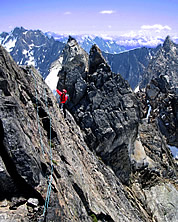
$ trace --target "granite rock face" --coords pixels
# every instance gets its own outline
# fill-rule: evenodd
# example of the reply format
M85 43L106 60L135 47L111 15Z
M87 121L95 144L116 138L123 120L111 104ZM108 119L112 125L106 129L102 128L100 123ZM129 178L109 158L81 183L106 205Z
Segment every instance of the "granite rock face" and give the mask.
M130 184L129 195L134 196L140 210L144 213L146 218L152 221L166 221L166 217L162 216L163 208L158 219L157 212L150 208L149 200L145 198L145 195L152 195L151 187L155 192L156 185L167 186L167 180L174 184L176 180L177 174L176 164L172 157L171 153L161 132L157 123L148 121L147 115L148 111L147 96L143 94L143 100L138 99L129 86L129 84L118 74L113 73L98 48L95 44L91 49L89 57L89 70L84 76L81 72L81 76L85 82L86 89L80 101L77 104L71 95L67 108L71 112L82 131L86 142L89 148L99 156L101 157L105 164L109 165L114 171L118 178L125 184ZM174 205L174 201L177 201L177 192L174 199L172 197L168 200ZM70 85L60 85L61 89L66 86L70 92ZM177 217L175 206L171 211L174 212L174 218ZM73 68L71 66L66 76L70 73ZM59 72L59 79L63 74L63 72ZM175 186L171 186L171 193ZM75 55L72 60L75 61ZM166 201L163 203L166 205Z
M65 85L61 86L61 88L66 87L69 92L76 91L70 97L70 101L67 106L70 111L74 116L77 122L86 135L85 138L88 145L93 150L105 160L107 164L112 165L117 175L119 175L125 182L129 180L130 170L129 148L134 141L137 134L139 111L137 101L134 96L131 89L126 81L122 77L111 72L110 68L103 57L99 48L95 44L91 49L89 57L89 72L86 74L80 72L80 69L76 72L75 71L75 65L70 67L67 62L67 66L70 69L66 75ZM71 87L70 83L74 82L75 74L71 75L72 70L76 73L80 73L81 79L79 90L76 84ZM77 101L73 95L80 94L80 89L84 89L81 99ZM59 74L59 79L58 86L62 82L60 76L64 76L64 71L62 70ZM112 161L112 156L120 159L120 161ZM119 164L124 161L128 162L121 171L123 164ZM74 62L77 56L74 56L73 60ZM76 90L72 90L74 86Z
M80 47L75 39L70 36L66 45L62 53L62 68L59 72L58 74L59 78L57 86L57 88L61 90L64 88L69 92L69 95L72 101L76 104L80 101L84 94L85 94L87 85L85 80L86 74L88 70L88 54Z
M178 198L176 180L177 172L175 163L165 141L156 124L142 118L141 102L137 99L126 81L119 75L112 73L97 47L93 46L89 57L78 45L75 39L70 38L64 52L63 67L59 73L59 89L67 88L70 98L67 107L68 111L65 118L57 103L56 99L44 81L32 66L18 67L5 50L0 45L0 191L0 221L68 221L133 222L137 221L150 222L160 222L169 220L172 222L177 219L177 202ZM44 209L48 188L51 188L48 207ZM152 196L157 198L151 200Z
M157 122L159 126L161 132L167 139L167 143L172 146L178 147L178 130L177 132L178 126L178 95L177 91L178 87L177 82L178 84L178 49L177 45L172 42L168 36L164 43L162 48L158 51L157 56L154 60L152 60L147 69L145 73L145 81L142 82L141 87L148 82L144 90L141 90L138 94L144 104L142 108L145 117L149 105L150 109L149 114L147 118L151 122Z
M173 42L172 41L168 35L163 45L158 51L154 58L150 61L150 63L147 68L143 74L143 79L140 85L140 88L145 88L147 85L152 79L153 78L159 77L161 75L165 77L170 85L175 89L177 90L178 86L178 77L177 73L178 67L178 45Z
M114 74L106 62L99 49L95 44L91 49L89 57L89 71L84 76L81 72L86 90L78 103L70 96L70 102L68 102L67 107L73 115L75 119L84 133L84 138L90 149L95 151L97 155L101 156L104 162L112 167L117 176L121 179L123 183L129 184L134 177L135 170L142 171L143 168L146 172L158 170L160 175L162 175L163 168L159 167L156 162L157 161L162 162L161 158L155 159L151 158L146 150L144 138L142 142L142 134L139 130L144 124L144 118L142 107L142 103L139 102L126 81L118 74ZM160 139L160 145L165 142L164 138L159 133L154 136L150 135L155 144L156 140ZM148 127L146 122L146 127L153 132L159 129L155 126L152 125ZM70 93L70 85L61 85L61 89L66 86ZM70 75L70 69L66 76L66 78L74 78ZM60 75L63 76L63 72L59 72L59 81L61 84ZM143 135L149 134L146 130ZM165 144L164 149L168 150ZM171 164L170 169L174 168ZM68 81L70 82L74 81L72 79ZM73 71L73 67L69 68Z
M149 103L152 108L151 113L150 111L149 121L153 121L157 120L160 130L162 133L167 139L168 144L178 147L178 96L175 92L171 87L164 76L161 75L159 78L153 78L149 85L146 88L146 93ZM150 94L154 94L154 100L153 98Z
M92 221L93 219L100 221L144 221L142 212L140 212L138 207L131 204L130 197L127 196L125 188L111 169L102 162L88 147L85 142L81 131L72 117L68 112L65 120L59 108L55 98L41 77L33 67L18 67L4 49L0 45L0 144L0 190L4 192L0 192L0 221L7 221L86 221ZM43 216L44 207L48 186L51 180L51 190L48 208L45 215Z

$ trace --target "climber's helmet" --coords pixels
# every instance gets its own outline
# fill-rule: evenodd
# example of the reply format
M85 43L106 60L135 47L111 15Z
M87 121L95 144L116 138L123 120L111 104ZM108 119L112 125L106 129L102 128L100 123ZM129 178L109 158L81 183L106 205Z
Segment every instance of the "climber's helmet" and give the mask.
M63 93L65 93L66 95L67 91L66 89L65 89L63 89Z

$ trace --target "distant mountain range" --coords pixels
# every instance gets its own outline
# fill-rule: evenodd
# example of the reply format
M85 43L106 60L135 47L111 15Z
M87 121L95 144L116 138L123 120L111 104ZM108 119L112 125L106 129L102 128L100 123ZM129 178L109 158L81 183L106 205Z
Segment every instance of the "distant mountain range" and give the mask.
M21 27L17 27L9 33L5 32L0 34L0 44L2 44L11 55L18 65L33 65L41 74L45 79L49 74L53 73L53 78L49 77L48 80L53 87L56 86L57 71L61 68L62 62L62 57L60 57L69 37L65 35L60 35L52 32L48 32L44 33L39 30L28 30ZM114 37L110 39L106 39L99 37L95 36L83 35L75 35L73 36L84 50L89 53L92 45L96 44L101 50L104 56L108 63L111 67L112 71L116 73L120 73L129 83L131 85L132 89L136 88L142 79L143 73L145 69L148 65L150 61L155 55L161 45L157 46L156 48L140 47L147 44L151 44L150 41L146 41L143 37L139 39L140 38L118 37ZM156 42L163 43L164 41L162 38L152 41L152 47ZM117 44L120 42L122 45ZM134 48L139 46L139 48Z
M20 28L17 27L12 31L10 33L4 32L0 34L0 44L6 48L6 49L11 55L18 65L32 65L39 70L41 74L45 79L48 74L48 71L51 65L51 63L58 59L59 56L63 49L65 44L61 42L57 41L52 37L51 38L47 37L44 33L39 30L27 30L22 27Z
M158 36L154 36L156 37L141 34L132 36L133 35L113 36L107 36L103 35L99 36L83 34L79 35L72 35L77 41L81 47L85 49L85 51L89 52L91 43L96 44L98 45L101 50L107 53L111 53L116 54L124 50L128 50L133 49L140 47L145 47L152 48L164 43L165 37ZM62 42L67 43L68 37L68 35L62 35L52 32L45 32L46 35ZM174 36L170 38L176 43L178 43L178 37ZM114 48L115 45L115 50Z
M72 37L74 37L82 48L83 48L88 54L90 50L92 46L92 45L97 44L99 48L103 51L107 53L117 54L128 49L126 48L128 47L122 46L116 43L116 41L108 39L104 39L104 38L92 35L72 35ZM48 36L49 37L53 37L54 39L64 43L67 43L69 35L60 35L52 32L48 32L44 34Z
M66 42L67 42L68 36L61 36L49 33L44 33L39 30L28 30L21 27L17 27L10 32L4 32L0 34L0 43L11 55L18 65L33 65L41 74L45 79L49 73L49 70L52 63L57 60L61 53L64 47ZM98 37L88 36L78 36L80 46L88 53L93 44L97 44L104 52L116 54L122 51L126 50L126 48L122 46L119 46L116 42Z
M177 90L177 95L178 93L178 73L177 75L178 69L178 61L177 57L178 53L178 44L174 43L170 38L168 35L164 42L162 48L161 46L157 53L156 52L156 57L152 60L150 62L147 68L144 73L144 77L145 77L140 85L140 88L145 88L148 83L150 82L153 77L156 78L160 77L158 76L160 75L164 75L168 82L172 87L173 88Z
M132 89L135 89L141 81L143 76L143 73L145 69L148 65L152 58L154 57L161 46L162 45L160 45L155 48L151 48L143 47L131 50L125 51L121 53L117 54L102 53L108 63L111 67L112 71L116 73L120 73L124 79L128 81Z

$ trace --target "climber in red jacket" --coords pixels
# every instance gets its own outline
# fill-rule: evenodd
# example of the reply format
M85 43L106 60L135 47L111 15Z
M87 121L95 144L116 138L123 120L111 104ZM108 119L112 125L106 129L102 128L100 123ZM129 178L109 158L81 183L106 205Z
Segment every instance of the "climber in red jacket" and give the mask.
M61 110L62 108L64 113L64 118L66 115L65 106L64 105L68 99L67 90L65 89L64 88L62 92L57 89L56 90L56 91L60 97L60 102L59 102Z
M62 92L57 89L56 88L56 92L59 94L60 98L60 103L63 104L67 101L68 97L66 94L67 94L67 90L63 89L63 91Z

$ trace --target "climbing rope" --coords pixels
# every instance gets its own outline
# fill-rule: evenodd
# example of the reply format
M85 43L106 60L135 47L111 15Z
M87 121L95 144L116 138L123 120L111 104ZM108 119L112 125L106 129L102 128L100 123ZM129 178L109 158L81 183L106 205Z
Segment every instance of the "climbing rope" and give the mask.
M52 153L51 138L51 117L49 113L48 104L46 92L45 88L44 90L45 98L47 110L50 121L50 157L51 165L51 169L50 180L48 177L49 183L48 181L48 186L46 198L43 212L43 216L45 216L46 211L48 208L50 196L51 190L52 181L53 177L53 164Z
M50 156L51 168L51 172L49 177L48 178L48 187L46 197L45 203L44 205L43 216L44 218L47 211L49 203L51 191L53 176L53 159L52 154L51 137L51 117L49 113L47 97L45 88L44 90L45 102L46 103L47 111L49 117L50 123L49 141L50 149ZM43 146L41 130L40 125L39 116L38 111L39 113L38 104L38 100L37 85L37 81L35 76L34 75L32 70L30 68L30 74L32 75L35 82L35 90L36 102L37 118L38 131L40 136L40 142L43 155L44 155L44 146Z

